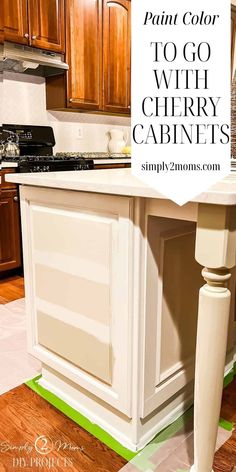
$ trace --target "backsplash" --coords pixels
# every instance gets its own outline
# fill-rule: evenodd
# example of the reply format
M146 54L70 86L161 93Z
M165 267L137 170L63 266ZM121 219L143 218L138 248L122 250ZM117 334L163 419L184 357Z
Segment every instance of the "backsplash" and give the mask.
M108 137L108 131L112 128L117 127L128 131L130 145L130 118L102 115L67 112L47 112L46 107L45 81L42 77L30 76L8 72L3 74L4 80L3 92L2 93L3 99L2 116L0 121L11 124L20 124L49 125L53 127L57 144L54 149L54 152L72 151L79 151L83 152L88 151L107 151ZM0 94L1 92L1 82L0 84Z
M121 128L128 131L130 143L130 119L92 114L75 113L65 112L50 112L48 116L49 121L54 130L56 142L55 150L56 152L65 151L80 151L82 152L107 151L107 147L109 139L108 132L111 128Z
M3 122L11 124L36 124L41 125L48 124L48 119L46 107L45 82L43 78L30 76L14 73L4 72L3 75L4 80L3 91Z

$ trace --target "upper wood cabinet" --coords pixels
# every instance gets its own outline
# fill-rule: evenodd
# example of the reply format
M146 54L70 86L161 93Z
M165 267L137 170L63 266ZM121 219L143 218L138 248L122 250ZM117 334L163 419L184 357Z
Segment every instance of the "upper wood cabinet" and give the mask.
M131 56L131 2L127 0L118 0L114 1L104 0L103 9L104 26L103 29L103 52L104 74L104 110L107 111L121 113L130 113L130 78Z
M28 21L28 0L0 0L3 6L4 22L4 39L8 41L16 42L17 43L28 44L29 40Z
M47 82L47 109L54 109L68 108L119 114L130 114L130 92L131 86L130 81L131 45L131 0L118 0L114 1L104 0L67 0L66 5L66 60L70 67L66 77L48 77Z
M3 1L4 15L4 36L5 40L29 45L56 52L64 52L65 48L65 44L64 17L65 13L64 8L64 0L0 0Z
M29 28L31 45L33 46L58 52L64 52L65 48L65 42L64 19L65 15L64 6L64 0L28 0L29 8Z
M68 0L67 5L67 61L70 67L68 74L67 95L67 105L70 107L91 109L92 110L99 110L101 107L102 81L102 5L100 0Z

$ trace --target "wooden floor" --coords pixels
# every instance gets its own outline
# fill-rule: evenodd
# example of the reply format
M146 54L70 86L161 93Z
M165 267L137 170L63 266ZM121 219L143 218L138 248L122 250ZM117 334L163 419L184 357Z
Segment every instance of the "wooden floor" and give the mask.
M226 442L216 454L215 457L214 472L229 472L236 471L236 428L234 430L232 436L229 441ZM235 428L236 425L236 376L234 380L224 391L223 396L221 415L222 418L233 423Z
M37 457L40 459L54 461L54 467L50 466L52 471L58 471L63 470L85 472L115 472L120 470L126 462L115 453L58 411L26 386L22 385L0 397L0 449L2 442L21 445L33 445L33 451L29 454L24 450L19 453L15 451L0 452L0 472L7 472L23 470L28 471L37 470L48 472L48 464L40 468L29 461ZM233 472L236 467L236 428L229 441L222 446L215 456L214 472ZM5 280L0 280L0 303L6 303L24 297L24 282L21 276L13 276ZM225 420L230 421L236 425L236 379L224 390L221 415ZM51 438L52 442L59 441L71 444L72 449L76 446L77 450L67 450L53 451L48 455L35 454L34 441L41 435ZM21 464L14 462L18 458L23 459Z
M23 470L27 471L38 470L33 462L36 458L53 461L56 466L52 471L68 470L72 472L118 472L127 462L94 437L73 422L26 386L22 385L1 396L0 401L0 472L22 471L22 464L24 464ZM236 465L236 430L229 441L224 444L215 455L214 472L233 472ZM236 423L236 380L224 391L221 415L226 420ZM48 440L46 447L50 447L50 441L57 446L46 457L36 453L34 446L36 439L41 436L45 436ZM14 445L27 445L33 447L29 454L24 450L19 453L14 451L1 452L1 443L6 443ZM60 443L67 443L67 450L60 449ZM21 466L15 467L17 458L21 458ZM48 468L45 463L45 467L40 467L41 472L47 472ZM38 442L40 448L44 444Z
M63 470L85 472L117 472L124 466L125 460L77 425L53 407L34 392L24 385L23 385L5 394L0 397L0 449L3 442L10 443L13 445L30 445L34 448L29 454L24 450L20 452L14 451L0 452L0 471L18 471L22 470L26 471L39 470L42 472L48 472L48 470L59 471ZM42 435L48 438L47 448L51 442L55 445L53 451L44 456L36 453L34 445L36 439ZM55 467L50 469L46 466L39 469L30 461L36 458L47 460L54 461ZM14 461L17 457L25 460L28 467L21 468L18 462L18 468L14 466ZM61 443L59 442L68 444L72 450L66 449L57 450ZM43 442L37 441L39 448L42 448Z
M13 275L13 276L6 278L0 278L0 304L5 304L7 303L24 297L24 280L22 276L17 275Z

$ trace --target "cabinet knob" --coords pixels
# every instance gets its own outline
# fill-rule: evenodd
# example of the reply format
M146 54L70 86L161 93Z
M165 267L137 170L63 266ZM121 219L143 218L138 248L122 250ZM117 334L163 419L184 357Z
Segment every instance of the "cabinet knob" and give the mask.
M129 104L128 109L131 109L131 106Z
M69 100L70 103L74 101L73 100L71 97Z
M25 38L29 38L29 34L27 33L25 33L24 36Z
M37 38L36 34L35 36L34 34L31 39L34 40L38 39Z
M19 200L18 196L14 196L13 198L14 202L18 202Z

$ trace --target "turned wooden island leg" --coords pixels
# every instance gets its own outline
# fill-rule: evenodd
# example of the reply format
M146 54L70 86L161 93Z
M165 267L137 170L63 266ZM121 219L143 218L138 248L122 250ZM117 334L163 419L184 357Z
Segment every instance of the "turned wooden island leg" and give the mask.
M228 327L231 294L227 287L227 283L231 275L229 269L235 265L236 234L235 229L236 220L235 207L201 204L199 208L196 239L196 260L205 267L202 272L206 284L200 289L199 300L196 357L194 406L194 465L190 472L212 472L217 435L221 403L227 343Z

